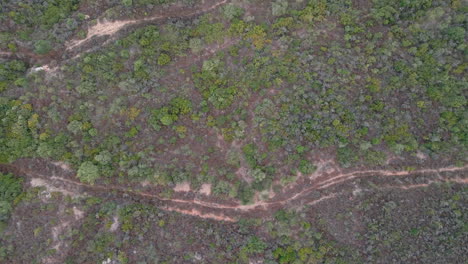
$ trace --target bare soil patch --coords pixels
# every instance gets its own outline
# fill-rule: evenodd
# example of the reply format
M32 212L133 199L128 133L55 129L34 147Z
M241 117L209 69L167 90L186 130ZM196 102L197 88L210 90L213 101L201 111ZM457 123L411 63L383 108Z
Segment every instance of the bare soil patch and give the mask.
M425 179L425 183L379 184L383 188L396 188L405 190L409 189L425 187L433 183L448 182L459 184L468 184L468 178L462 173L468 170L468 165L463 167L447 167L432 169L423 169L412 171L380 170L361 170L346 172L338 172L330 173L326 170L319 174L315 172L314 177L305 177L293 186L282 191L264 201L260 200L252 204L242 205L239 201L233 202L209 199L185 198L184 197L194 197L188 183L178 185L174 190L176 194L185 193L186 195L181 198L166 198L160 195L155 190L146 188L145 192L116 185L91 185L79 182L71 175L58 166L54 165L55 169L63 171L63 175L50 176L20 167L16 165L3 165L2 170L15 169L20 176L32 179L31 184L45 187L52 191L58 191L68 195L76 195L86 192L97 196L108 197L112 194L121 197L137 197L160 206L166 210L217 220L233 221L241 216L263 217L268 216L277 209L290 207L296 204L302 205L306 204L313 205L338 197L343 190L353 190L346 185L355 180L367 178L386 180L382 183L389 182L393 179L401 179L417 175L420 179ZM201 193L207 195L209 184L202 187ZM454 173L458 176L448 175ZM78 194L76 190L81 190Z

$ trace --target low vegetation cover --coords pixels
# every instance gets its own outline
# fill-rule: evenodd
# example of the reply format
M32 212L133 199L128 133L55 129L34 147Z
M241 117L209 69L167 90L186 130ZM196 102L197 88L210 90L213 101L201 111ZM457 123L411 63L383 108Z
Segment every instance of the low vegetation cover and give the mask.
M16 177L11 174L4 174L0 173L0 232L2 232L6 225L11 215L14 205L20 200L18 200L22 192L22 188L21 179Z
M466 57L468 20L466 3L458 0L445 1L337 0L271 1L249 0L222 1L162 0L59 0L32 1L7 1L0 6L0 163L5 174L0 174L0 220L6 228L5 239L0 239L0 259L19 262L33 259L32 255L18 256L22 249L11 244L15 235L23 232L10 221L12 214L27 215L28 209L48 208L50 214L40 219L56 218L43 231L31 221L27 224L39 242L63 223L67 232L34 250L42 251L37 263L53 257L69 263L88 263L91 259L109 263L245 263L260 259L267 263L331 263L440 261L455 263L468 253L454 244L464 245L466 212L460 204L466 199L466 170L468 151L468 90ZM358 200L352 207L363 214L362 225L362 230L349 230L345 212L319 219L300 201L296 211L287 210L288 202L272 204L275 198L287 201L301 198L305 191L328 187L334 181L325 179L334 173L345 180L347 173L372 170L400 176L427 169L440 174L441 167L453 170L437 180L459 183L431 188L423 181L405 182L408 193L397 194L419 203L428 210L416 210L394 198L385 203L388 192L366 185L365 197L359 197L361 181L333 194L340 196L346 191ZM271 213L263 218L222 215L239 222L232 225L191 219L130 198L141 193L156 196L162 201L200 198L225 207L263 205ZM26 194L20 195L23 187L16 176L53 181L56 186L43 189L29 188ZM89 197L63 197L41 193L58 191L72 196L71 184L90 189ZM211 215L201 209L178 204L175 211L203 215ZM156 245L148 234L168 238L168 245ZM423 223L419 228L411 219L398 219L398 215L407 212ZM43 179L48 166L59 166L58 170ZM412 194L412 185L424 186L425 191ZM179 222L186 233L172 235ZM97 193L117 185L106 197ZM432 197L439 193L445 202L440 204ZM429 195L432 200L423 202L418 195ZM401 222L405 225L401 232L393 231ZM190 240L197 241L199 249L188 245ZM40 160L44 166L25 165ZM137 247L142 256L130 254ZM459 258L440 252L450 250ZM441 229L450 232L446 237L440 235ZM360 233L352 239L348 232ZM333 233L334 225L342 234ZM156 254L148 253L157 246Z

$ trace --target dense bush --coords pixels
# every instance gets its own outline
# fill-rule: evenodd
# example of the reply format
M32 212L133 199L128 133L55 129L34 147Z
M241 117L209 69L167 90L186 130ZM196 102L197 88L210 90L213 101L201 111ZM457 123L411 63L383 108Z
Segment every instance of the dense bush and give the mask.
M154 109L151 117L149 121L151 125L154 129L159 130L162 125L167 126L171 125L178 120L180 116L185 115L191 112L192 108L192 104L189 100L178 97L174 97L170 102L168 106L165 106L158 109Z
M52 48L50 41L46 40L40 40L35 43L35 52L38 54L45 54L49 52Z
M100 175L150 178L160 183L190 181L196 186L211 180L217 193L250 201L256 191L262 191L274 182L284 184L293 181L298 174L308 175L314 172L313 158L326 153L336 153L336 159L343 168L358 165L382 166L391 155L413 159L419 152L452 163L464 163L468 145L466 109L467 104L464 55L466 32L466 19L459 4L440 1L372 1L365 5L339 1L314 0L299 2L278 0L268 3L225 4L217 11L183 19L158 20L157 25L135 25L135 29L115 35L116 40L60 64L57 75L33 71L26 75L27 64L13 60L0 64L0 91L6 96L20 96L26 103L2 103L1 117L0 160L10 162L21 157L39 156L45 158L65 160L81 171L81 180L92 183ZM31 0L20 4L8 3L3 6L2 21L15 21L15 33L0 33L1 48L22 52L23 44L46 56L60 39L62 27L70 29L81 26L84 18L76 12L78 1L49 1L39 4ZM135 0L131 1L113 1L96 7L110 8L105 16L113 17L149 14L157 5L174 2L170 0ZM255 9L244 12L243 8L254 5Z
M6 62L0 63L0 92L2 92L7 89L10 85L17 83L23 76L27 68L25 63L21 61L15 60L14 60Z
M11 174L4 174L0 173L0 233L4 224L9 218L14 204L15 199L22 193L22 183L21 179L16 177Z
M211 59L213 60L208 60L203 63L202 71L196 74L195 75L195 84L202 94L205 100L212 104L215 108L220 109L224 109L230 106L234 101L238 93L238 90L235 84L231 83L230 80L224 77L223 68L223 63L218 59Z
M224 8L224 15L228 20L232 20L232 19L241 17L244 13L244 9L236 5L231 3L232 4L227 4Z
M162 66L168 64L171 60L170 56L169 55L162 53L164 54L161 54L158 58L158 64Z
M37 131L39 123L39 116L33 112L31 104L26 104L18 100L10 100L0 97L0 162L6 163L11 162L21 157L32 157L37 147L37 142L38 136Z
M274 2L272 2L272 12L273 16L281 16L285 14L286 14L288 6L288 2L284 0L278 0Z
M93 162L88 161L84 161L80 166L77 173L77 176L82 182L87 183L94 184L94 183L100 176L99 169L100 168L92 163Z

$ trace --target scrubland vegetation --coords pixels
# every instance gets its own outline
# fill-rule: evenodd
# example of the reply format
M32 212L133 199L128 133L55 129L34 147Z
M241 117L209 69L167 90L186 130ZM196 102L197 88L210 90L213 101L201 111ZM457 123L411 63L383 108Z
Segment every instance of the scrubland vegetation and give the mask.
M370 0L363 1L339 0L270 1L250 0L229 1L207 11L211 1L135 0L94 1L90 0L7 1L0 6L0 51L10 54L0 61L0 163L9 164L22 159L41 159L45 162L59 161L69 165L83 184L96 185L120 184L129 189L145 182L169 199L176 184L188 183L194 193L209 183L212 199L250 204L315 173L321 160L334 160L342 169L393 168L391 160L397 160L396 166L407 171L428 167L466 165L468 155L467 68L466 57L467 5L462 1L417 0L413 1ZM272 218L245 219L235 224L215 223L164 211L150 204L109 197L67 199L63 197L33 200L44 195L34 187L22 194L21 175L0 174L0 231L6 227L8 235L0 239L0 260L19 262L23 248L14 243L14 235L27 236L8 219L15 210L24 215L31 208L49 208L40 221L67 215L60 202L87 212L60 240L66 241L68 255L53 248L55 241L44 242L45 233L35 230L37 241L46 243L33 251L41 254L36 263L56 253L69 263L88 263L95 260L122 263L246 263L250 260L262 260L266 263L401 263L442 261L453 264L466 257L466 208L466 188L458 186L438 186L413 194L371 191L336 214L309 209L277 211ZM133 24L110 36L93 38L83 46L66 49L72 40L84 39L97 21L134 20L150 17L154 14L168 14L167 18ZM179 17L172 10L190 10L207 6L194 15ZM360 229L352 229L351 221L360 221ZM408 201L417 201L422 206L414 209ZM115 219L119 219L117 230L110 231ZM341 234L334 234L334 225L340 226ZM154 241L155 236L164 238L165 244ZM27 254L23 260L35 258Z

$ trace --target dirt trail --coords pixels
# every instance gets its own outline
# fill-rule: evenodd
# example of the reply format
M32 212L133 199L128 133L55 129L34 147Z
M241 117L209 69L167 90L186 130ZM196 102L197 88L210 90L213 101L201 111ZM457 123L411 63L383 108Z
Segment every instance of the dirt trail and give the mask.
M215 9L229 2L231 0L213 1L208 0L203 2L199 7L193 8L189 8L185 6L173 5L171 8L163 9L157 14L152 15L152 16L134 20L133 19L109 21L105 20L99 21L94 25L88 28L87 36L83 39L76 39L70 40L65 43L65 49L59 52L55 51L52 51L47 54L41 55L36 54L33 52L24 48L14 53L5 51L0 51L0 57L11 58L26 59L30 64L34 64L38 63L50 68L54 68L49 65L53 60L58 61L61 59L66 60L69 58L77 58L83 53L90 51L94 47L98 46L100 47L108 43L111 38L121 30L127 27L141 24L174 18L188 18L200 15ZM102 37L105 36L110 36L101 43L95 43L94 40L98 37ZM92 47L81 49L79 49L89 43L93 44Z
M358 177L377 175L386 176L408 176L412 174L429 173L434 173L439 174L445 172L452 172L463 171L468 169L468 165L462 167L451 167L435 169L425 169L410 171L373 170L359 171L351 173L340 174L334 177L328 179L320 183L317 189L324 189L337 184L347 181L351 180ZM468 179L460 179L458 183L468 184Z
M315 179L308 184L298 185L299 190L292 189L284 193L283 197L279 199L271 198L265 201L258 201L252 204L243 205L238 202L232 204L195 199L187 199L165 198L160 195L146 191L130 190L125 187L113 185L92 185L83 183L76 180L54 175L44 175L25 168L12 165L3 165L3 167L11 166L19 174L31 179L35 179L39 178L49 182L52 185L59 183L63 183L61 187L55 187L58 189L82 187L89 192L98 192L107 194L115 192L120 193L126 196L146 198L160 203L159 207L168 211L175 211L184 214L221 221L235 222L237 217L248 214L254 214L260 211L265 212L269 212L275 209L282 208L291 204L296 201L304 201L300 204L314 205L324 201L338 197L340 193L336 193L321 194L320 197L308 197L312 192L323 190L342 183L358 178L374 176L389 177L397 177L410 176L414 174L435 174L439 176L438 179L431 179L426 183L402 185L391 185L381 186L384 188L397 188L406 190L415 188L428 187L431 183L442 182L449 182L463 184L468 184L468 178L464 175L459 178L453 178L443 177L439 174L446 172L462 172L468 170L468 165L461 167L448 167L433 169L424 169L411 171L379 170L362 170L345 173L336 173L328 176L325 171L324 175L317 175L317 173L309 176ZM62 166L59 166L52 163L58 170L63 170ZM76 190L69 190L68 193L76 193Z
M114 35L124 28L130 26L150 22L172 18L184 18L197 16L215 9L229 2L227 0L223 0L223 1L211 3L208 1L203 4L199 7L191 9L187 9L187 7L178 7L164 10L159 14L144 18L135 20L122 20L110 21L104 20L89 28L88 27L87 38L76 40L72 40L65 44L67 52L76 49L92 40L93 38L103 36L110 36ZM107 39L104 44L108 42Z
M383 187L390 188L411 189L425 187L437 182L451 182L463 184L468 184L468 178L443 178L439 173L450 172L459 172L468 170L468 165L463 167L449 167L434 169L424 169L412 171L377 170L361 170L343 173L338 170L333 172L321 171L307 177L312 181L302 186L296 186L289 192L284 193L282 199L273 197L265 201L257 201L251 204L243 205L238 202L234 204L222 203L196 199L180 199L166 198L154 193L131 190L121 186L111 185L93 185L82 183L76 180L58 176L44 175L28 169L15 167L17 171L29 178L31 186L45 186L52 191L59 191L65 194L76 194L76 190L67 190L66 188L82 187L89 191L98 191L106 193L115 192L137 197L143 197L165 202L161 207L166 210L215 220L232 222L236 221L236 215L262 210L267 211L276 208L281 208L297 200L305 199L307 205L314 205L326 200L335 198L340 194L336 193L327 194L317 198L310 199L309 194L314 191L328 189L339 184L359 178L375 176L392 177L400 177L426 173L439 175L439 180L431 180L426 183L397 186L389 185ZM69 41L65 44L66 48L62 54L58 53L41 55L25 50L15 53L0 51L0 57L24 57L36 61L46 61L43 69L49 69L48 64L51 60L60 58L68 52L73 58L93 48L83 47L89 44L98 45L92 41L97 37L109 36L101 45L107 44L110 38L126 27L172 18L184 18L196 16L215 9L229 2L229 0L221 1L206 1L200 7L191 9L181 6L175 6L150 17L134 20L101 21L88 29L87 38ZM223 49L237 42L237 39L231 39L200 55L199 58L205 58L211 56L218 50ZM189 59L182 59L176 62L177 66L184 66L189 63ZM62 164L53 164L63 170L68 169ZM204 188L203 192L207 197L210 191ZM61 187L53 186L58 182L64 183ZM191 193L185 187L184 192ZM209 209L213 212L205 212Z

